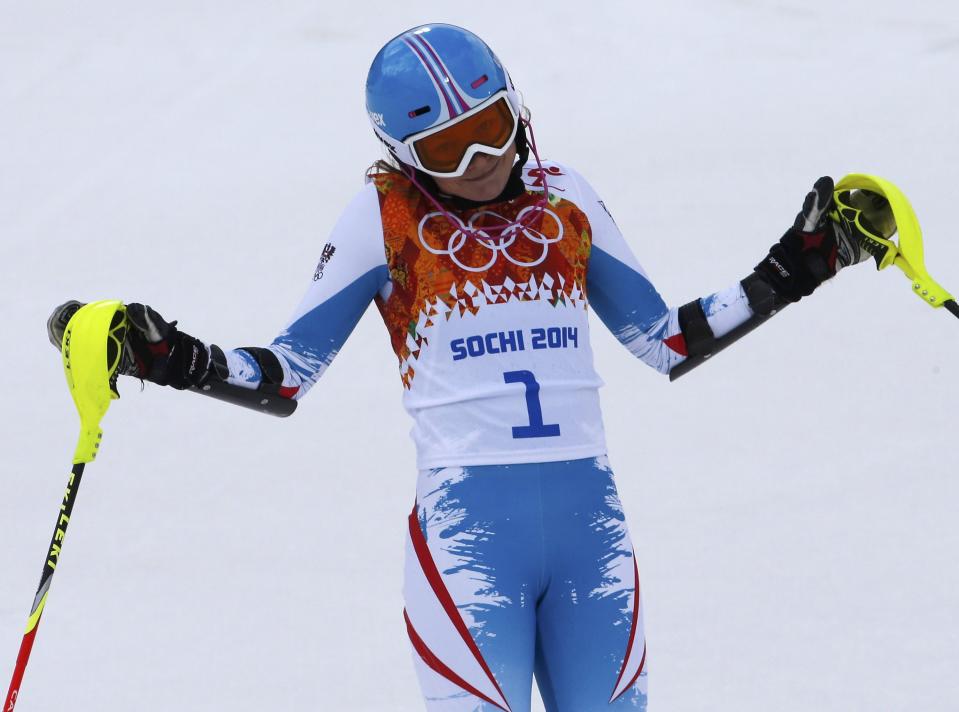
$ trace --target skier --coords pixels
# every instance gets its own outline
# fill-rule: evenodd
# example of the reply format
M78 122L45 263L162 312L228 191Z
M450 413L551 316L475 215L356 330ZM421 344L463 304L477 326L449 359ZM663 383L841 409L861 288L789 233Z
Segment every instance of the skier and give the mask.
M832 213L833 180L817 180L794 224L741 283L676 308L668 308L630 250L607 208L583 177L567 165L540 159L526 111L506 70L491 49L475 35L454 25L430 24L410 29L388 42L373 59L365 90L371 127L390 155L369 172L366 185L342 213L321 253L305 296L287 325L269 346L225 350L187 334L147 305L127 305L131 328L125 344L125 374L175 388L235 394L301 399L325 371L370 303L375 302L392 337L418 457L417 501L409 517L404 590L405 619L422 692L430 711L529 710L533 675L550 712L647 708L646 653L638 568L606 452L587 318L590 307L631 353L666 375L681 364L695 364L783 306L807 296L842 267L865 260L855 225ZM57 308L47 325L56 344L77 301Z

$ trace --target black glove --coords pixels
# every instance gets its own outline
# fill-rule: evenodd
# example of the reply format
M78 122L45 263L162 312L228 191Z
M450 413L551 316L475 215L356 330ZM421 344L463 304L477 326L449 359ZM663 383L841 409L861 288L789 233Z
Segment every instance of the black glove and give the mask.
M176 329L176 322L166 322L159 313L148 306L136 303L125 305L129 326L124 344L124 352L120 368L122 374L135 377L182 390L202 383L208 377L209 353L207 346L197 339ZM72 300L54 309L47 323L48 336L55 347L60 348L64 331L70 319L83 303Z
M789 302L795 302L811 294L823 282L835 275L840 268L856 263L869 257L860 250L858 241L851 236L847 225L832 219L834 184L831 177L822 177L815 183L793 225L778 242L772 246L767 256L754 270L770 284L778 297Z
M129 326L125 343L125 355L124 364L128 369L125 373L162 385L166 385L182 390L202 383L207 377L209 362L209 350L203 342L177 329L176 321L166 322L159 313L150 307L139 303L134 303L126 305L126 310Z

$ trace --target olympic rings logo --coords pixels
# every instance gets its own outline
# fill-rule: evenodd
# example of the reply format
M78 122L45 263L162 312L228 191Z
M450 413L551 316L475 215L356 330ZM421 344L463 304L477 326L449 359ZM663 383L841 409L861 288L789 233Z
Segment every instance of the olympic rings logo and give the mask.
M421 245L429 252L436 255L447 255L458 267L470 272L484 272L495 264L500 254L515 265L523 267L532 267L540 264L546 259L550 245L563 239L564 233L563 222L554 212L547 208L543 209L544 216L548 216L555 223L557 232L556 237L549 237L539 230L521 224L522 219L531 211L538 209L538 206L527 206L521 210L512 222L495 212L487 210L475 213L470 217L468 226L457 216L449 215L458 226L450 235L445 249L439 249L430 245L424 235L424 228L428 222L436 218L445 217L443 213L435 211L424 216L418 224L418 235ZM490 251L490 256L487 262L481 266L467 265L457 256L472 234L475 243L481 245ZM532 261L526 262L519 260L511 255L509 250L520 237L542 246L542 253ZM483 230L475 227L476 222L485 216L491 216L507 226L494 237Z

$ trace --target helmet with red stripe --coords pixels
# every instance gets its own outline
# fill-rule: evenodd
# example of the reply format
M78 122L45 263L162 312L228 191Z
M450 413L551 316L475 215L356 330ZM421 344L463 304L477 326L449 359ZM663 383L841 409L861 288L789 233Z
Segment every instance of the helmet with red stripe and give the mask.
M520 101L507 71L491 49L476 35L462 28L445 24L428 24L413 28L392 39L378 53L371 64L366 85L366 104L369 117L377 136L402 163L441 177L462 175L474 154L480 152L496 156L506 153L516 136L521 112Z

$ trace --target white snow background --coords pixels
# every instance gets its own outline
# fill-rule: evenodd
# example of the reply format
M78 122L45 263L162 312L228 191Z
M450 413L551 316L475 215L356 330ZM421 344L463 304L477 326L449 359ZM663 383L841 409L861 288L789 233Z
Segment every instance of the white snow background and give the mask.
M677 305L743 278L789 224L815 178L865 170L893 179L910 196L924 228L928 269L959 292L959 5L953 0L685 0L681 2L421 3L0 1L0 413L0 684L6 689L68 473L78 422L43 325L51 308L68 298L118 298L152 304L188 332L225 346L265 345L284 324L308 284L328 231L380 151L364 114L362 85L372 56L389 37L422 21L448 21L471 27L495 48L526 98L543 155L575 166L595 184L668 303ZM959 442L959 321L920 303L898 271L877 273L871 263L850 271L673 385L632 358L596 320L593 330L611 457L638 551L648 632L651 711L959 710ZM290 420L278 420L189 394L122 379L122 398L106 417L102 456L87 469L17 711L422 710L407 646L400 592L405 517L412 503L415 471L394 357L378 314L371 308L325 377Z

